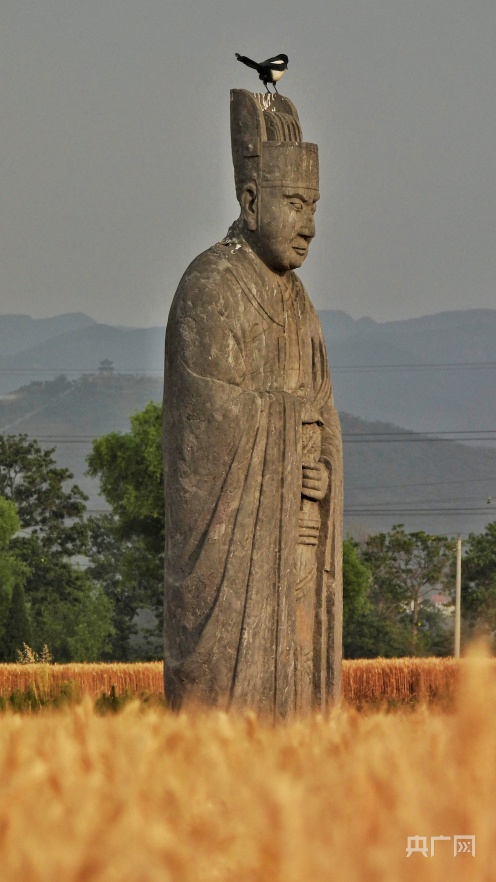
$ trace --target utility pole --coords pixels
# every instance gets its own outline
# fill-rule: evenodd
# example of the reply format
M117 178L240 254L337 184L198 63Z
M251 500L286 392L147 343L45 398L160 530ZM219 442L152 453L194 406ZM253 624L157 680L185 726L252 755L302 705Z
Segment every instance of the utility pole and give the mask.
M462 542L460 534L457 539L456 573L455 611L455 648L454 652L455 658L460 658L460 645L461 623L461 556Z

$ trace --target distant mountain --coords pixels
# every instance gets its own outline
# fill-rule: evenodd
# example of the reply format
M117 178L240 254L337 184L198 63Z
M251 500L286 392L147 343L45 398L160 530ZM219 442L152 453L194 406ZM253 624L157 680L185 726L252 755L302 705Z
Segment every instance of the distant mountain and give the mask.
M468 446L411 433L388 424L367 422L343 412L341 416L344 439L346 529L357 536L370 531L387 530L395 523L404 523L409 530L423 530L436 533L481 532L489 521L496 520L496 505L487 504L488 497L496 498L496 450ZM62 378L44 383L34 383L0 398L0 432L7 434L27 433L49 447L56 447L57 462L71 469L80 485L90 497L89 509L103 510L107 504L98 495L98 483L84 475L92 439L112 431L126 432L129 427L129 417L151 400L160 401L162 394L161 378L115 374L96 373L73 381Z
M162 396L162 379L139 376L114 374L100 375L96 373L71 381L63 377L42 383L32 383L12 393L0 396L0 434L25 434L40 441L44 447L56 447L56 457L60 465L69 468L73 473L78 484L90 498L89 508L102 509L106 504L99 496L98 482L86 476L86 457L91 450L92 440L110 432L125 432L129 430L129 419L132 414L142 409L150 400L159 401Z
M2 359L29 349L62 334L94 325L95 321L83 313L72 313L45 319L34 319L25 315L8 315L0 316L0 355Z
M325 311L320 313L328 349L337 404L341 408L369 420L382 420L414 430L427 432L489 429L496 430L496 310L468 310L456 312L447 312L421 318L379 324L369 319L354 321L340 313Z
M368 420L378 420L422 432L452 432L496 429L496 310L471 310L442 313L415 319L382 323L366 318L355 320L344 312L328 310L320 313L329 354L337 408ZM158 327L144 329L124 328L98 324L82 313L35 321L25 316L0 316L0 393L7 393L33 381L53 379L62 373L71 379L96 372L102 359L111 359L116 372L161 377L163 361L164 328Z
M363 531L387 530L395 523L402 523L411 531L419 530L452 535L457 533L482 532L486 524L496 520L496 449L462 444L404 430L387 423L370 423L342 412L341 417L344 447L345 495L345 526L353 535L360 536Z
M49 337L49 327L44 325L37 329L29 327L30 332L22 343L22 321L18 324L8 321L4 324L4 319L13 317L0 317L0 339L7 335L9 327L18 343L16 350L4 355L4 350L0 348L0 393L12 391L31 381L53 379L57 376L63 374L73 378L96 371L101 361L105 359L111 360L116 371L123 373L150 374L162 374L163 364L164 328L139 329L115 327L97 323L88 318L86 322L67 322L65 329L62 322L53 326L53 333ZM60 319L70 318L61 315Z

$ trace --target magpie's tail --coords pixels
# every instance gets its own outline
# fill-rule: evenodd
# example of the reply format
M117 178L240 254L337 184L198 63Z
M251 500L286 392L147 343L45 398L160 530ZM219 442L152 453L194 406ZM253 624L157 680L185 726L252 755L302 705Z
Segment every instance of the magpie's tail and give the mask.
M249 58L245 56L240 55L239 53L235 53L235 58L236 56L237 60L252 68L256 70L258 70L259 66L258 64Z

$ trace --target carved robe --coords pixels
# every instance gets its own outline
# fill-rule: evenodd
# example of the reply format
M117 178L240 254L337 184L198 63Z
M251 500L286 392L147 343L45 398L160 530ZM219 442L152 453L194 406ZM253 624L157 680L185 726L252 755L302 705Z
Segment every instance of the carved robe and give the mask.
M191 700L221 707L249 707L276 717L325 706L338 694L341 662L341 554L342 492L341 432L333 401L326 353L319 319L298 277L291 271L281 277L267 268L241 237L225 239L196 258L184 274L173 301L166 333L164 403L164 460L166 520L165 578L165 693L172 708ZM329 473L329 490L321 503L302 498L302 461L314 458L324 463Z

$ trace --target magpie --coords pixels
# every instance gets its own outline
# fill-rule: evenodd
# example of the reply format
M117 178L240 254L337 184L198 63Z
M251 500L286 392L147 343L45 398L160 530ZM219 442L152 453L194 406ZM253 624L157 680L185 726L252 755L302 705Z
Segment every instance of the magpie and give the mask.
M245 56L235 53L235 57L241 62L257 71L259 75L259 79L263 82L268 92L270 93L267 83L274 84L274 89L277 94L276 83L283 75L288 66L288 56L282 53L266 60L260 63L258 63Z

